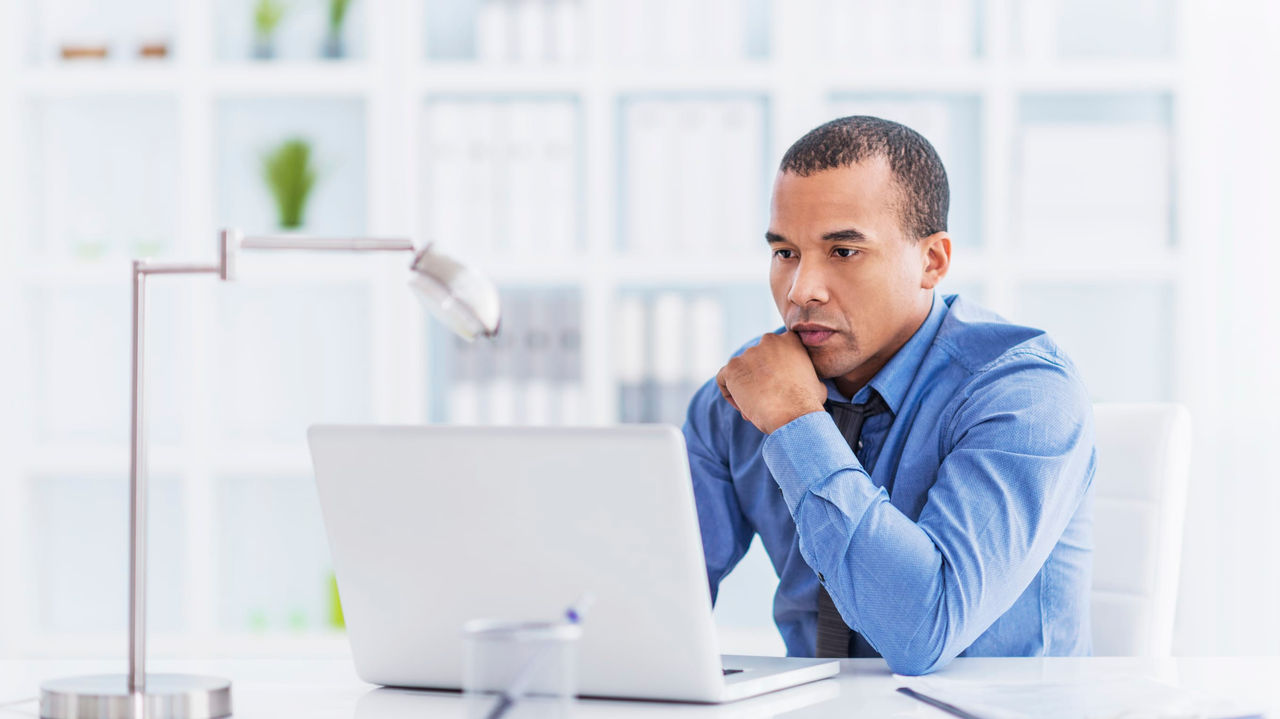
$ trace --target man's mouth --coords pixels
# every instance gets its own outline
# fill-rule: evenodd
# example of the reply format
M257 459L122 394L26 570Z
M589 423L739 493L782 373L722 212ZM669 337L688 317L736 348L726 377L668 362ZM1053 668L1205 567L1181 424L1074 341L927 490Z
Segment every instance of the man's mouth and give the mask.
M817 326L808 326L800 325L792 329L806 347L815 347L821 345L836 333L834 330Z

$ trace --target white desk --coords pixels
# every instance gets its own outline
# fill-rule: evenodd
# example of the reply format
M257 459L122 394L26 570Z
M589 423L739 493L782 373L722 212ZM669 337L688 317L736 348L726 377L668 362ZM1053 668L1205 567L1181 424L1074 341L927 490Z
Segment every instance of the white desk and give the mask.
M463 716L463 704L458 694L377 689L358 680L347 660L242 660L195 662L155 661L154 671L213 673L232 679L235 717L253 719L284 719L296 716L311 719L414 719ZM985 681L1012 680L1067 681L1124 677L1149 678L1184 687L1240 697L1280 719L1280 657L1232 658L1127 659L1123 658L957 659L935 677L971 677ZM841 674L833 679L724 706L701 706L642 702L580 701L575 716L584 719L600 717L684 717L702 719L717 717L771 717L777 715L809 718L942 717L949 716L894 691L899 684L880 659L845 660ZM124 662L0 661L0 703L37 694L40 680L72 674L122 671ZM0 710L0 719L38 716L36 703Z

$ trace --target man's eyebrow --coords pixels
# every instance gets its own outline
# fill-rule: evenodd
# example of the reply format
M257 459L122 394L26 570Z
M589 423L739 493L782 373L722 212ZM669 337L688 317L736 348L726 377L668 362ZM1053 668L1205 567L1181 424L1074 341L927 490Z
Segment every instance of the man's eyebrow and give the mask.
M853 228L849 228L823 234L822 240L830 241L864 242L870 240L867 236L859 230Z
M870 239L859 230L852 228L845 229L826 233L821 237L825 241L866 242ZM787 242L786 238L778 234L771 232L765 232L765 240L770 244L783 243Z

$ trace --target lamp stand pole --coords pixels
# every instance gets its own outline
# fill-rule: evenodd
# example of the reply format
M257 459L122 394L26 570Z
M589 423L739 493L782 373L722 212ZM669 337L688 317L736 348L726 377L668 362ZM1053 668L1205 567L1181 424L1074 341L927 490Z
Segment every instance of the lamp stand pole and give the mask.
M358 251L414 251L410 240L369 238L312 238L285 236L244 237L238 230L224 230L219 237L219 260L218 264L166 263L141 260L133 261L132 378L130 472L129 603L129 662L127 675L93 675L56 679L42 684L41 717L52 719L212 719L231 715L231 681L217 677L181 674L146 674L146 606L148 487L145 366L146 279L153 274L213 274L224 280L233 279L237 253L240 248L273 250L282 249Z

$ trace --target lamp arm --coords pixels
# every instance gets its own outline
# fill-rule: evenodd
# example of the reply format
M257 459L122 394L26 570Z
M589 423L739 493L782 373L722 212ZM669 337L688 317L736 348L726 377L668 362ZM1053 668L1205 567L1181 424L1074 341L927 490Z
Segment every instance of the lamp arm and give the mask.
M126 685L131 694L145 693L146 673L146 605L148 488L145 366L146 276L152 274L219 274L219 265L187 263L161 263L148 260L135 260L132 266L132 353L130 447L129 586L129 668Z
M244 249L286 250L291 249L318 250L360 251L410 251L414 249L412 241L402 238L390 238L338 237L334 238L280 235L242 237L240 247Z
M225 280L234 279L237 252L241 249L336 251L415 251L412 241L404 238L320 237L277 235L245 236L241 230L227 229L220 232L217 264L139 260L133 261L132 377L130 473L129 604L129 668L127 680L128 690L135 695L145 693L146 675L146 605L148 489L145 365L146 276L154 274L214 274Z

